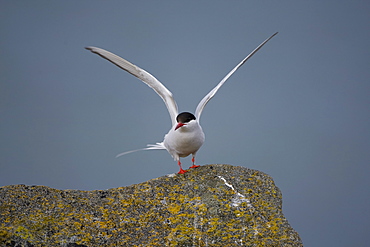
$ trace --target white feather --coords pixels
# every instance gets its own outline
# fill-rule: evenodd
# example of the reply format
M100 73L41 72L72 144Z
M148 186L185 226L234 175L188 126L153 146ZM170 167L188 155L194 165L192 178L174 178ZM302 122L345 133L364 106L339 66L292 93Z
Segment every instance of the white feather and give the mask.
M279 32L276 32L271 36L263 42L246 57L234 68L219 82L217 86L210 91L200 102L197 107L195 112L195 116L198 121L200 121L200 117L203 110L205 106L209 101L217 92L221 86L225 83L236 70L240 67L250 58L265 44L273 37Z

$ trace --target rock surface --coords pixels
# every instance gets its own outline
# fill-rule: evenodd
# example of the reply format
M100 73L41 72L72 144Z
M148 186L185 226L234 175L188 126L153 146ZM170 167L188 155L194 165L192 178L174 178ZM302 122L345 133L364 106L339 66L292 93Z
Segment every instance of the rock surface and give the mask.
M303 246L300 237L289 224L282 212L282 196L280 191L275 185L271 177L259 171L228 165L207 165L191 170L184 175L173 174L150 180L143 183L114 189L90 191L68 190L58 190L43 186L12 185L0 187L0 246L275 246Z

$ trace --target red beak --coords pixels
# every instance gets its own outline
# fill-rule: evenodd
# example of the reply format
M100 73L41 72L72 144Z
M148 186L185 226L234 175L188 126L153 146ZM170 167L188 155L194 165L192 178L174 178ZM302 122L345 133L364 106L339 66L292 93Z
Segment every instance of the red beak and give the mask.
M179 122L175 128L175 130L176 130L181 127L185 125L187 124L185 124L180 122L180 124Z

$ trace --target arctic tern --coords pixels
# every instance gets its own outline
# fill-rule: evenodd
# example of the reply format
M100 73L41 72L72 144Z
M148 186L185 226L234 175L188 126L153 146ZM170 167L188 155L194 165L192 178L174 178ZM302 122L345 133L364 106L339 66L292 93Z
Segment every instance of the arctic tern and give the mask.
M120 57L103 49L95 47L86 47L86 49L106 59L122 69L133 75L145 83L155 91L162 99L166 105L172 121L172 127L165 136L163 142L152 144L148 144L146 148L139 149L126 152L117 155L117 157L130 153L143 150L166 149L178 164L180 169L179 174L182 174L188 171L182 169L180 157L186 157L192 154L192 166L189 168L195 168L200 166L195 164L195 157L197 152L204 142L205 136L203 131L199 123L201 114L205 106L229 77L251 57L264 45L273 37L278 33L276 32L257 47L224 77L199 103L194 114L187 112L178 113L178 107L171 93L164 85L148 72Z

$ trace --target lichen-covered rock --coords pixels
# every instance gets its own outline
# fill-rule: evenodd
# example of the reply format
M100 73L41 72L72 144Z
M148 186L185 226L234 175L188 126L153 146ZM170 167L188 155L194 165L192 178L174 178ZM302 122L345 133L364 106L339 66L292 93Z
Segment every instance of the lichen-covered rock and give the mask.
M207 165L191 170L185 174L171 174L139 184L114 189L93 191L59 190L43 186L12 185L0 188L0 240L2 246L170 246L303 246L298 233L289 225L282 212L282 196L280 191L275 185L271 177L261 172L243 167L238 167L227 165Z

